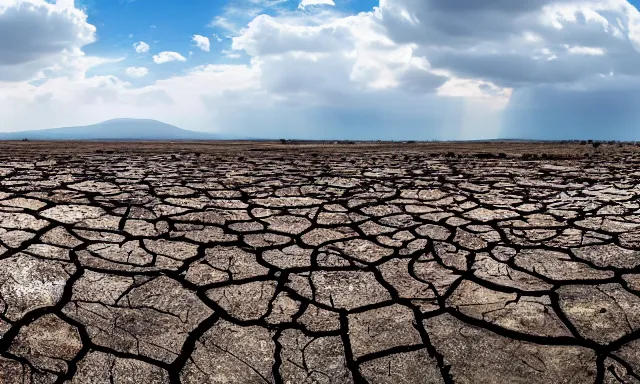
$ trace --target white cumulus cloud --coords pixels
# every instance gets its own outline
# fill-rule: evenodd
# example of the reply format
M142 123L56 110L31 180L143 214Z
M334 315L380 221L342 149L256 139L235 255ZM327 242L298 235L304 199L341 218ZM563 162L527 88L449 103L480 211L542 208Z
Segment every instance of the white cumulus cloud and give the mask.
M186 61L186 58L180 54L176 52L168 51L164 51L162 52L161 52L157 55L153 55L153 61L157 64L161 64L170 62L177 61L183 62Z
M73 64L75 60L84 56L81 50L83 46L92 43L96 40L96 28L87 22L87 15L80 9L74 7L72 2L65 2L59 1L55 4L39 0L1 0L0 5L0 81L17 81L30 79L43 76L43 71L58 71Z
M139 53L145 53L149 52L150 48L150 47L146 42L140 41L135 43L134 42L133 46L136 52Z
M417 50L426 56L434 67L449 71L458 75L491 81L507 87L520 87L528 85L578 82L599 74L612 72L640 76L640 67L628 64L640 60L639 45L640 15L637 9L625 0L556 0L514 1L504 0L479 2L470 0L382 0L378 16L394 41L416 44Z
M209 52L210 50L210 41L207 37L200 35L193 35L192 38L192 42L199 48L204 51Z
M570 54L587 55L591 55L598 56L605 55L605 53L604 49L597 47L572 46L565 45L567 46L565 46Z
M126 75L133 78L138 78L145 77L149 72L147 68L145 67L127 67L125 71Z
M302 0L299 5L299 8L303 9L308 6L317 5L324 5L335 6L335 4L333 0Z

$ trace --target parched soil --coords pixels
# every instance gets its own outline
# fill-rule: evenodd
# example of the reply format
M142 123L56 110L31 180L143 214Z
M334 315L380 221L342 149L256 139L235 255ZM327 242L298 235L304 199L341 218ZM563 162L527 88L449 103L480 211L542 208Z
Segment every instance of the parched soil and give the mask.
M292 383L640 383L640 154L636 146L527 143L310 144L248 143L0 143L0 384L91 383Z

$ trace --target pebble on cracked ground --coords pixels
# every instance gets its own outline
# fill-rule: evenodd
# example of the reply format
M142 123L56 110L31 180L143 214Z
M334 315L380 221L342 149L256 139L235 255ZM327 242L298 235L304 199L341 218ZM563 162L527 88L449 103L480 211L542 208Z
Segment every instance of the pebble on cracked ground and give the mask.
M640 152L636 146L526 143L408 144L301 145L270 143L0 143L0 384L247 383L640 383Z

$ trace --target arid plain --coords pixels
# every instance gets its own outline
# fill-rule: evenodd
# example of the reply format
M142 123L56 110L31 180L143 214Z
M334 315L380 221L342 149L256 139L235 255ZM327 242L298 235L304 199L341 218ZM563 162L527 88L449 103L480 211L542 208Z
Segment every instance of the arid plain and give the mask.
M0 142L0 384L81 383L290 383L640 383L640 147L628 144L530 143L376 143L362 144L198 143L80 143Z

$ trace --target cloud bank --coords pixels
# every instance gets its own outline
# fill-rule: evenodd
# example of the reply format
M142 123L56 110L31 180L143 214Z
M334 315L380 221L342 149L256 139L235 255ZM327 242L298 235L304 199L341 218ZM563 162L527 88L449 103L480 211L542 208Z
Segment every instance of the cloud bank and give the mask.
M317 5L330 2L308 1L299 12L284 12L276 16L259 14L232 36L231 49L224 54L249 59L234 65L213 63L191 67L184 56L174 51L164 51L151 56L157 65L172 62L185 66L183 71L145 86L135 86L113 74L89 77L86 71L108 59L85 56L82 48L96 40L96 28L88 23L85 13L67 1L51 4L37 0L0 0L0 32L16 38L10 42L0 40L0 119L3 130L39 128L55 125L87 124L114 117L156 118L189 129L235 132L256 137L361 138L370 139L471 139L500 137L637 139L633 125L639 122L635 107L640 99L640 12L626 0L498 0L481 2L472 0L380 0L378 7L356 15L347 15ZM191 43L206 51L211 49L208 37L193 34ZM124 72L129 77L140 77L145 70L132 66ZM50 23L57 23L55 36L43 32Z

